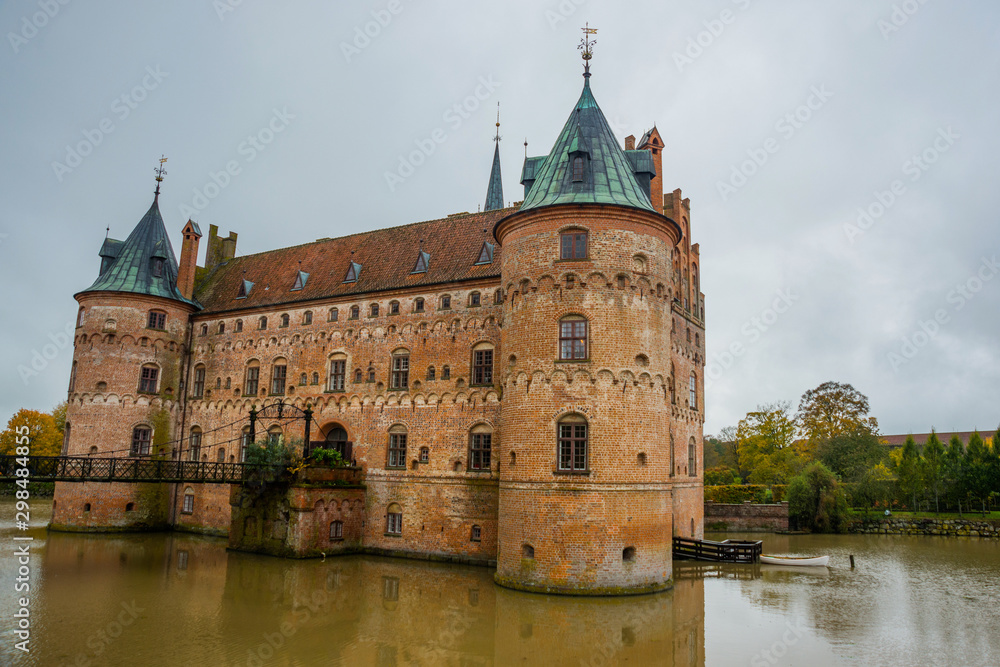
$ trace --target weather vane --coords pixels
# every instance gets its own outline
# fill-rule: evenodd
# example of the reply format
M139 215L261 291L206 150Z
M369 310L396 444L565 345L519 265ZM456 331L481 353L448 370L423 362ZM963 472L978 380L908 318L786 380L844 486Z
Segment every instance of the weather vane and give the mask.
M589 77L590 73L589 68L589 62L593 56L593 47L596 43L596 39L590 39L590 35L596 35L598 30L589 28L589 21L584 29L580 29L584 32L584 37L578 47L583 52L582 57L585 62L585 76Z
M155 193L158 196L160 192L160 184L163 180L163 176L167 174L167 173L163 165L167 162L167 158L161 155L159 167L154 169L154 171L157 175L155 179L157 182Z

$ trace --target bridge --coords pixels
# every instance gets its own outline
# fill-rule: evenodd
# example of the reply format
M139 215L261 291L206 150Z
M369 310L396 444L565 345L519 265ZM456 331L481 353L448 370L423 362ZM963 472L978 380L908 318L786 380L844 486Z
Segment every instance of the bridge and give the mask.
M167 460L144 457L127 457L105 458L70 456L48 457L39 456L23 457L4 455L0 457L0 481L11 481L24 478L16 475L16 469L27 467L29 482L118 482L129 483L142 482L238 484L246 482L257 482L277 476L282 471L280 467L241 463Z

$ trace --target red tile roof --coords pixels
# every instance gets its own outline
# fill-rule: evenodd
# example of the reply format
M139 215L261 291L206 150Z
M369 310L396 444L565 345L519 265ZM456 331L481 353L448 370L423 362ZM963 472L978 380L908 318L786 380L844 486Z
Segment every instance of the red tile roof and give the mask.
M476 265L484 240L497 244L491 232L496 222L514 212L517 208L506 208L482 213L453 215L445 218L378 230L235 258L217 267L201 280L195 290L195 298L204 308L205 313L273 306L291 302L370 293L416 286L426 286L500 276L500 247L496 247L492 264ZM420 249L431 255L426 273L412 274ZM343 282L352 261L362 265L358 281L351 283ZM298 270L310 274L304 289L291 292ZM243 279L255 283L246 299L236 299Z
M898 448L903 446L907 438L911 435L918 447L922 448L926 443L931 433L920 433L918 434L907 434L885 435L879 436L881 440L891 448ZM939 440L947 447L950 440L953 435L957 435L964 445L967 445L973 431L949 433L943 432L937 433ZM980 435L984 441L989 441L995 432L987 431L979 431Z

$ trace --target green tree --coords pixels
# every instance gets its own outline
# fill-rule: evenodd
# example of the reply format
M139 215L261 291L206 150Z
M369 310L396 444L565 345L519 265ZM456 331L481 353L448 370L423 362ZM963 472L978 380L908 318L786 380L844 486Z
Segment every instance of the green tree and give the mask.
M960 516L964 494L962 487L965 449L957 435L952 435L944 459L946 497L958 506Z
M818 460L807 466L798 476L794 477L789 485L786 495L789 505L789 516L794 519L799 528L806 528L818 532L846 532L848 510L846 496L843 488L833 473Z
M829 381L822 384L816 388L805 392L801 398L795 417L799 435L809 443L811 449L815 449L822 443L838 436L848 435L860 431L866 431L877 436L878 432L878 421L869 415L869 399L850 384Z
M911 434L905 441L900 461L897 467L897 477L901 493L908 501L912 501L911 511L917 511L916 495L922 489L921 470L921 458L914 439Z
M736 435L737 451L741 467L750 472L746 477L751 483L770 484L786 483L801 467L799 458L792 447L795 430L795 426L789 415L789 403L775 403L760 406L739 422Z
M19 434L23 433L26 427L30 443L30 455L35 456L59 456L62 445L62 432L57 426L55 418L50 414L21 408L9 421L5 430L0 433L0 454L10 455L15 453Z
M974 432L970 437L963 461L961 487L966 497L979 502L984 513L987 501L992 490L990 483L991 452L987 448L978 432Z
M890 470L885 464L881 462L862 472L853 487L853 501L856 506L861 506L867 509L887 505L892 495L892 485L894 478Z
M945 458L945 449L933 428L924 448L923 454L922 479L924 487L935 496L935 512L940 512L940 505L939 501L942 484L944 482L946 465Z
M836 435L829 439L821 442L816 450L816 457L845 482L856 482L869 470L886 460L888 456L888 448L880 442L878 437L865 427L858 427L851 431Z

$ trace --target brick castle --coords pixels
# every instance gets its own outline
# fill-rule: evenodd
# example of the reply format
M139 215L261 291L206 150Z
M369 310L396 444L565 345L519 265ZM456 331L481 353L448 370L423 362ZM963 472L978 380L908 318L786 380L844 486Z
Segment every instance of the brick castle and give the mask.
M255 435L301 446L335 448L354 464L346 486L301 485L259 517L229 485L57 483L51 527L64 530L174 529L229 535L232 547L265 551L268 539L292 546L298 555L355 551L493 564L501 585L535 591L600 594L656 591L672 584L671 535L701 537L704 320L698 244L691 244L689 201L677 190L663 194L662 139L656 128L618 144L590 89L589 61L582 93L549 154L524 160L524 201L504 208L497 149L484 210L239 257L235 232L224 238L211 226L204 266L196 266L202 230L188 220L177 262L160 212L157 198L126 241L105 240L98 280L80 293L64 452L74 456L147 456L199 461L239 461L249 441L249 411L279 400L315 412L308 444L303 421L263 417Z

